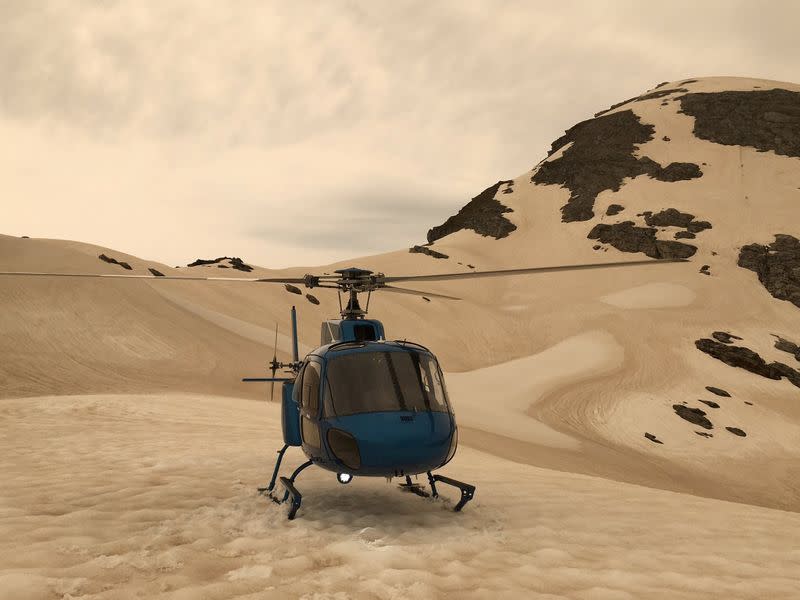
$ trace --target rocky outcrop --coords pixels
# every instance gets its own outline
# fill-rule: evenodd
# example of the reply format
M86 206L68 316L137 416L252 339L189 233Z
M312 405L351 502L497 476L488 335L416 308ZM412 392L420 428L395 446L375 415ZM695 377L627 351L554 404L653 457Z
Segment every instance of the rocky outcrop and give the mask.
M771 151L784 156L800 157L800 93L783 89L745 91L727 91L708 93L689 93L679 97L682 112L695 118L694 136L720 144L748 146L763 151Z
M158 277L162 277L165 275L164 274L154 268L148 268L149 271L153 276Z
M743 338L726 332L716 331L712 333L712 337L716 340L725 344L733 344L733 340L742 340Z
M645 432L644 437L653 442L658 444L662 444L664 443L655 436L655 435L648 432Z
M681 242L657 240L655 228L637 227L631 220L615 224L598 224L590 231L587 237L612 246L618 250L625 252L642 253L650 257L659 259L668 258L687 258L693 256L698 248Z
M615 104L605 110L595 113L594 117L598 117L607 113L619 107L631 102L646 101L644 100L663 98L670 95L689 91L685 88L672 88L670 89L657 89L655 91L631 98Z
M800 240L790 235L776 233L774 242L767 246L755 243L741 247L737 265L757 273L759 280L774 298L790 302L800 309Z
M745 347L727 345L712 339L705 338L695 341L696 347L703 352L731 366L740 368L769 379L779 380L785 377L795 386L800 387L800 372L785 364L776 362L768 363L757 353Z
M713 428L713 424L706 416L706 412L698 408L693 408L680 404L675 404L672 407L676 414L685 420L709 430Z
M483 236L490 236L498 239L508 236L517 226L502 215L513 211L496 200L495 196L502 185L512 183L511 179L498 182L475 197L456 214L448 218L444 223L429 230L426 239L431 243L448 235L464 229L470 229Z
M606 215L609 216L614 216L614 215L618 214L624 210L624 206L617 204L612 204L610 205L609 205L606 211Z
M117 260L117 259L108 256L104 254L99 254L98 258L106 263L118 265L127 270L133 270L130 264L126 262Z
M718 403L711 401L704 400L700 399L698 401L710 407L716 409L720 408L720 406Z
M773 336L777 338L774 347L779 350L791 354L798 361L800 362L800 346L789 340L783 338L779 336Z
M446 259L450 257L445 254L432 249L426 245L415 245L409 249L409 253L419 253L423 254L439 259Z
M599 193L606 190L618 191L624 179L646 174L659 180L672 182L702 176L699 166L689 163L672 163L664 167L647 157L636 158L635 153L637 146L652 139L655 130L653 125L641 123L638 116L628 109L579 123L565 132L564 136L552 143L549 157L568 144L561 157L541 163L531 179L533 183L567 186L571 193L568 203L561 208L563 222L586 221L594 216L594 202Z
M735 435L742 437L746 437L746 433L741 429L734 427L726 427L725 429Z
M229 267L238 270L245 272L252 272L253 267L243 262L241 258L235 257L219 257L215 259L198 259L186 266L192 267L217 264L219 267L223 268L227 268L228 266L218 264L223 261L228 261L229 263Z
M718 396L723 397L731 397L731 394L725 390L717 387L711 386L706 386L705 389L710 392Z
M285 289L289 292L295 294L300 295L304 294L303 293L300 288L291 284L286 283L288 284L284 284Z
M319 299L314 296L314 295L307 293L305 296L308 301L312 304L317 305L321 304L320 303Z

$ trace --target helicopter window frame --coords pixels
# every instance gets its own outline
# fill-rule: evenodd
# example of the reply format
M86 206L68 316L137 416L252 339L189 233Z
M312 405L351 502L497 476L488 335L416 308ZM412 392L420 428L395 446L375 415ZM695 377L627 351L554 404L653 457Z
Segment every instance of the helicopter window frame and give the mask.
M439 412L453 415L444 383L441 369L437 359L431 352L406 348L402 350L387 351L355 352L329 358L325 362L325 371L322 384L323 398L323 418L332 418L376 412ZM368 393L357 394L358 388L348 387L342 382L354 380L360 383L365 380L345 371L339 376L343 378L341 382L331 381L332 367L338 359L363 354L379 354L385 361L385 367L375 372L376 379L372 383L373 387L380 384L382 378L386 388L390 388L394 391L393 397L378 398ZM344 396L353 399L344 407L337 408L335 397L336 387L343 388ZM365 399L371 396L375 401L373 405ZM406 359L399 356L408 356L408 363L402 364ZM417 386L408 386L413 381ZM398 356L396 365L394 355ZM357 363L353 366L358 369Z
M303 369L302 374L302 378L300 383L301 389L301 406L306 413L316 419L318 417L320 405L320 392L322 388L322 365L319 361L309 360Z

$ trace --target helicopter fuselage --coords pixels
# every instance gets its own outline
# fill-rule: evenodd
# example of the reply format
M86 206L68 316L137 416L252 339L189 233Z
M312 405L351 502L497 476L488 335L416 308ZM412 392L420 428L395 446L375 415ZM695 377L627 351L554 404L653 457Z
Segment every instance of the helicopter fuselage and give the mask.
M457 447L457 428L445 389L443 376L435 356L426 348L409 342L365 341L336 342L317 348L307 355L294 382L283 382L282 415L285 444L300 447L314 464L328 470L349 475L391 477L424 473L441 467L451 459Z

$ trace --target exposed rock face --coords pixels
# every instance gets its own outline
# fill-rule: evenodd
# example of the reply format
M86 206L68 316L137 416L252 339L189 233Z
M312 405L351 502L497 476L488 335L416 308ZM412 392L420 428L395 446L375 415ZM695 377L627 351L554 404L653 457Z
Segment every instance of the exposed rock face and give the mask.
M496 200L495 196L502 185L512 183L511 179L498 182L475 197L455 215L448 218L444 223L429 230L426 239L431 243L457 231L465 229L470 229L483 236L491 236L498 239L508 236L512 231L516 230L516 226L502 215L513 211Z
M746 437L746 433L742 430L738 428L732 427L726 427L725 429L730 432L738 436L742 437Z
M637 146L652 139L655 128L651 125L641 123L638 116L627 110L578 123L552 144L549 156L568 144L573 143L558 159L542 163L532 178L532 182L539 184L557 184L568 188L571 193L568 203L561 208L563 222L585 221L592 218L595 199L599 193L605 190L618 191L624 179L645 174L663 181L674 181L702 176L699 166L688 163L673 163L664 168L648 157L634 157Z
M800 362L800 346L789 340L782 338L779 336L775 336L777 339L774 345L775 348L779 350L793 355L796 360Z
M706 390L718 396L723 397L731 397L731 394L725 390L717 387L711 386L706 386Z
M693 239L697 236L695 234L687 231L680 231L675 233L675 239Z
M702 400L703 399L699 400L698 401L712 408L717 409L721 406L717 403L712 401Z
M216 264L224 260L228 260L231 268L245 272L249 272L253 270L253 267L244 263L241 258L235 257L219 257L215 259L198 259L186 266L191 267ZM223 268L225 268L224 265L217 265Z
M662 98L675 93L688 92L688 89L684 88L673 88L669 89L658 89L655 91L631 98L615 104L605 110L594 114L596 118L630 102L643 101L645 100Z
M673 208L668 208L655 214L649 211L642 213L645 219L646 225L657 227L666 227L671 226L680 227L685 229L696 218L691 214L681 212Z
M154 276L158 277L162 277L165 275L164 274L157 270L153 268L148 268L149 272Z
M706 412L698 408L692 408L679 404L672 405L672 407L676 414L685 420L709 430L714 428L712 422L706 418Z
M727 91L711 93L689 93L680 97L681 112L695 117L694 136L720 144L749 146L762 151L771 150L780 155L800 157L800 93L782 89L746 91Z
M800 387L800 372L782 363L775 362L767 364L765 360L755 352L745 347L727 345L715 340L705 338L695 341L696 347L703 352L731 366L738 367L770 379L777 380L785 377L795 386Z
M655 443L659 444L663 444L663 442L658 439L655 435L648 432L647 431L644 435L647 439Z
M652 258L687 258L693 256L697 250L695 246L675 241L665 241L656 239L656 228L636 227L632 221L626 221L612 225L606 224L598 224L590 231L587 237L610 245L623 252L640 252Z
M101 260L110 264L115 264L120 266L127 270L133 270L129 263L117 260L117 259L110 257L104 254L102 254L97 257Z
M618 214L624 210L624 206L617 204L610 204L606 211L606 215L611 216Z
M774 242L768 246L753 243L742 247L738 259L738 266L757 272L759 280L772 296L778 299L788 301L800 308L800 240L790 235L776 233Z
M703 432L695 431L696 434L702 437L710 438L714 437L712 436L714 435L706 432Z
M291 284L284 284L287 291L294 294L302 295L302 291L297 287Z
M319 305L321 303L320 302L316 297L311 294L306 293L308 294L305 295L307 300L311 303L315 305Z
M445 254L432 249L427 246L415 245L409 249L409 253L419 253L423 254L439 259L446 259L450 257Z
M727 332L716 331L712 333L712 337L716 340L725 344L732 344L734 339L737 340L742 340L743 338L731 334Z

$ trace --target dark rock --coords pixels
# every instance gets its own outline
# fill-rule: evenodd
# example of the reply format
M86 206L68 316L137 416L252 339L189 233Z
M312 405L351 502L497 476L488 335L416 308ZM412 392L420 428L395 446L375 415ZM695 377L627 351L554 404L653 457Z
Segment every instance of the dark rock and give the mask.
M748 405L753 406L753 403L748 401L744 401L744 403Z
M644 435L647 439L655 443L659 444L663 444L663 442L658 439L655 435L648 432L647 431Z
M471 264L467 264L466 266L471 269L475 269L476 268L475 266Z
M610 205L609 205L606 211L606 215L611 216L618 214L624 210L624 206L617 204L612 204Z
M710 420L706 418L706 412L698 408L692 408L679 404L674 404L672 407L676 414L685 420L702 427L705 429L713 429L713 425Z
M796 360L800 362L800 346L799 346L793 342L773 334L777 339L774 345L775 348L779 350L793 355Z
M158 277L162 277L165 275L164 274L154 268L148 268L149 271L153 276Z
M409 249L409 253L419 253L423 254L439 259L446 259L450 257L445 254L432 249L426 245L421 246L419 245L415 245Z
M667 136L663 136L662 140L667 142L672 141L670 140L672 139Z
M717 387L711 386L706 386L705 389L710 392L718 396L723 397L731 397L731 394L725 390Z
M746 433L742 430L738 428L732 427L726 427L725 429L730 432L738 436L742 437L746 437Z
M696 434L703 437L708 438L712 438L713 436L714 435L706 432L695 431Z
M110 257L104 254L102 254L97 257L101 260L110 264L114 264L118 265L127 270L133 270L129 263L117 260L117 259Z
M656 169L652 172L648 173L651 177L666 182L674 182L693 179L702 177L702 171L698 165L693 163L673 162L663 168Z
M697 236L695 234L687 231L680 231L675 233L675 239L693 239Z
M721 407L718 403L711 401L704 400L700 399L698 401L712 408L717 409Z
M230 268L231 268L245 272L252 272L253 267L244 263L241 258L235 257L224 257L220 257L213 259L198 259L186 266L192 267L217 264L224 260L228 260Z
M691 214L681 212L673 208L669 208L654 214L649 211L642 213L647 225L655 227L665 227L672 226L684 228L688 227L689 223L693 221L695 217Z
M226 269L231 268L227 265L218 264L217 267L217 268L221 268Z
M600 245L594 245L593 248L593 250L597 250L601 249L602 246Z
M775 241L768 246L757 244L749 244L741 248L738 260L738 265L757 273L759 280L772 296L778 299L788 301L800 308L800 240L790 235L782 234L775 234Z
M735 335L726 332L716 331L712 333L712 337L718 341L727 344L732 344L734 339L736 340L740 340L744 339Z
M302 295L302 291L297 287L293 285L289 284L285 284L285 289L289 292L295 294Z
M686 85L692 83L694 83L698 81L697 79L690 79L685 81L684 81L680 84L682 85Z
M655 89L662 87L668 83L670 82L665 81L660 83L656 86L655 85Z
M653 125L641 123L638 116L627 110L578 123L552 144L549 156L571 142L571 146L558 158L541 164L531 179L533 183L567 186L571 193L568 203L561 208L563 222L585 221L592 218L595 199L599 193L605 190L618 191L624 179L645 174L666 181L695 177L702 174L695 164L695 171L686 166L691 163L674 163L665 168L648 157L637 158L634 154L638 145L651 140L655 130Z
M709 93L690 93L680 97L681 112L695 117L694 132L696 137L720 144L748 146L763 151L771 150L780 155L800 157L800 93L783 89L773 89L760 91L728 91Z
M710 270L710 265L705 264L707 265L702 265L699 271L701 273L707 275L711 275Z
M428 297L422 296L422 299L425 301L429 302L431 301Z
M315 305L319 305L320 301L316 297L311 294L307 293L305 296L307 300L311 303Z
M598 117L628 103L648 100L662 98L669 95L681 92L686 92L689 90L682 88L671 88L673 89L658 90L625 100L621 102L614 104L608 108L595 114L594 116Z
M716 256L719 254L715 251L713 251L711 252L712 256Z
M711 229L712 227L711 223L707 221L693 221L688 224L687 228L689 232L694 233L698 233L702 231L707 229Z
M724 344L715 340L705 338L695 341L696 347L703 352L731 366L737 367L773 380L779 380L785 377L795 386L800 387L800 372L782 363L774 362L768 364L760 355L746 347L732 346Z
M29 236L24 235L20 237L22 238L20 239L30 239Z
M511 180L498 182L475 197L456 214L448 218L444 223L429 230L426 239L431 243L457 231L465 229L470 229L483 236L490 236L496 239L504 238L518 228L502 215L513 210L501 204L495 197L501 185L511 183Z
M590 231L587 237L610 245L623 252L640 252L652 258L688 258L695 254L697 247L674 241L664 241L656 239L656 228L635 227L633 221L626 221L612 225L606 224L598 224Z

